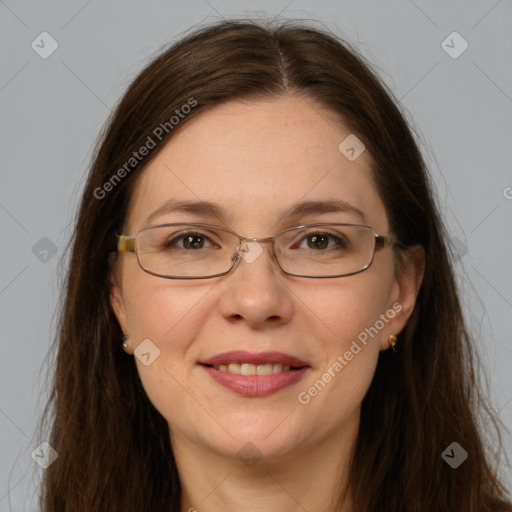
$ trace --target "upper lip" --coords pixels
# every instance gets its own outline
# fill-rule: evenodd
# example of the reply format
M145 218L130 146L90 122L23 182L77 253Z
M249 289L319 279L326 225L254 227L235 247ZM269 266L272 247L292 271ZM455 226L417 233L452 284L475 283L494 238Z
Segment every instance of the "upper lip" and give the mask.
M211 358L199 361L199 364L217 366L222 364L239 363L245 363L257 365L276 363L298 368L309 366L308 363L298 358L285 353L274 351L255 353L239 350L237 351L232 351L219 354Z

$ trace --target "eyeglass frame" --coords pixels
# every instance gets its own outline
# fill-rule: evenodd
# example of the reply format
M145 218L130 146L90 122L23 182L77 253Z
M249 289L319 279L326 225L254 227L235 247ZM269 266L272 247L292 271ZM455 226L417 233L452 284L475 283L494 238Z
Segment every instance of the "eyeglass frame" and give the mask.
M392 245L397 242L396 236L393 232L383 235L378 235L371 226L358 224L344 223L319 223L300 225L281 230L272 237L259 238L242 236L225 227L215 225L200 223L169 223L152 226L148 226L138 231L136 235L132 236L115 233L117 241L116 252L128 252L136 254L138 264L142 270L151 275L167 279L207 279L224 276L231 272L241 258L241 249L242 245L248 242L272 242L274 258L282 272L295 277L312 278L334 278L351 276L362 272L366 270L372 265L376 251ZM233 262L230 268L224 272L207 276L167 276L161 275L144 268L140 260L137 248L137 237L143 231L155 228L170 226L181 226L186 226L211 228L218 229L233 234L239 238L239 244L236 249L235 253L232 257ZM362 269L348 273L330 276L315 276L296 274L284 270L281 265L275 251L275 238L281 234L296 229L314 227L319 227L321 226L341 226L362 227L372 231L375 238L375 243L370 261Z

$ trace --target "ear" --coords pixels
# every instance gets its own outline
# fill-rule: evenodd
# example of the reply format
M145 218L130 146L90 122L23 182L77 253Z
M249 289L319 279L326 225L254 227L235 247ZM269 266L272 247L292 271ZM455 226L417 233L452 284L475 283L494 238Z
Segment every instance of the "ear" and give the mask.
M397 262L397 266L395 278L390 296L389 311L394 311L395 315L388 323L381 339L381 350L386 350L390 347L389 342L389 334L398 335L404 328L409 318L412 314L416 303L416 299L423 281L425 266L425 252L423 247L419 245L415 245L406 249Z
M121 285L119 284L119 280L115 270L112 270L109 277L110 284L110 288L109 297L111 306L123 333L127 334L126 308L125 307L124 298Z

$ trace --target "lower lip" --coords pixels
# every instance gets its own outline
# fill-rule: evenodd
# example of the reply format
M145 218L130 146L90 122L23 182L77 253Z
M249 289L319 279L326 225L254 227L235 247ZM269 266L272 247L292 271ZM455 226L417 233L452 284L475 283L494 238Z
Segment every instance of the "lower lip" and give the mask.
M296 383L302 379L310 368L305 367L295 370L268 375L263 376L234 374L226 371L221 371L214 368L202 365L205 371L217 382L223 386L241 395L253 397L258 397L267 396Z

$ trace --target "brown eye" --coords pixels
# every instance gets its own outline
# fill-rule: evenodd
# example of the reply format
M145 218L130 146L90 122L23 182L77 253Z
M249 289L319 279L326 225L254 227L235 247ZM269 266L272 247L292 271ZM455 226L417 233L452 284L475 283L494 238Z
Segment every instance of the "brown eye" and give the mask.
M324 233L318 232L316 233L309 234L303 238L300 247L320 251L328 249L341 250L347 249L350 243L345 238L329 233ZM307 245L303 245L305 241Z
M193 234L195 235L188 235L183 237L183 243L184 247L188 249L188 248L195 249L202 248L204 244L204 239L201 235L197 235Z
M321 235L312 235L307 238L309 247L315 249L323 249L327 247L328 247L329 240L328 242L328 236L319 234Z
M164 246L167 248L173 249L196 250L200 249L205 248L205 242L210 240L208 237L201 233L191 233L183 233L173 237L165 242Z

